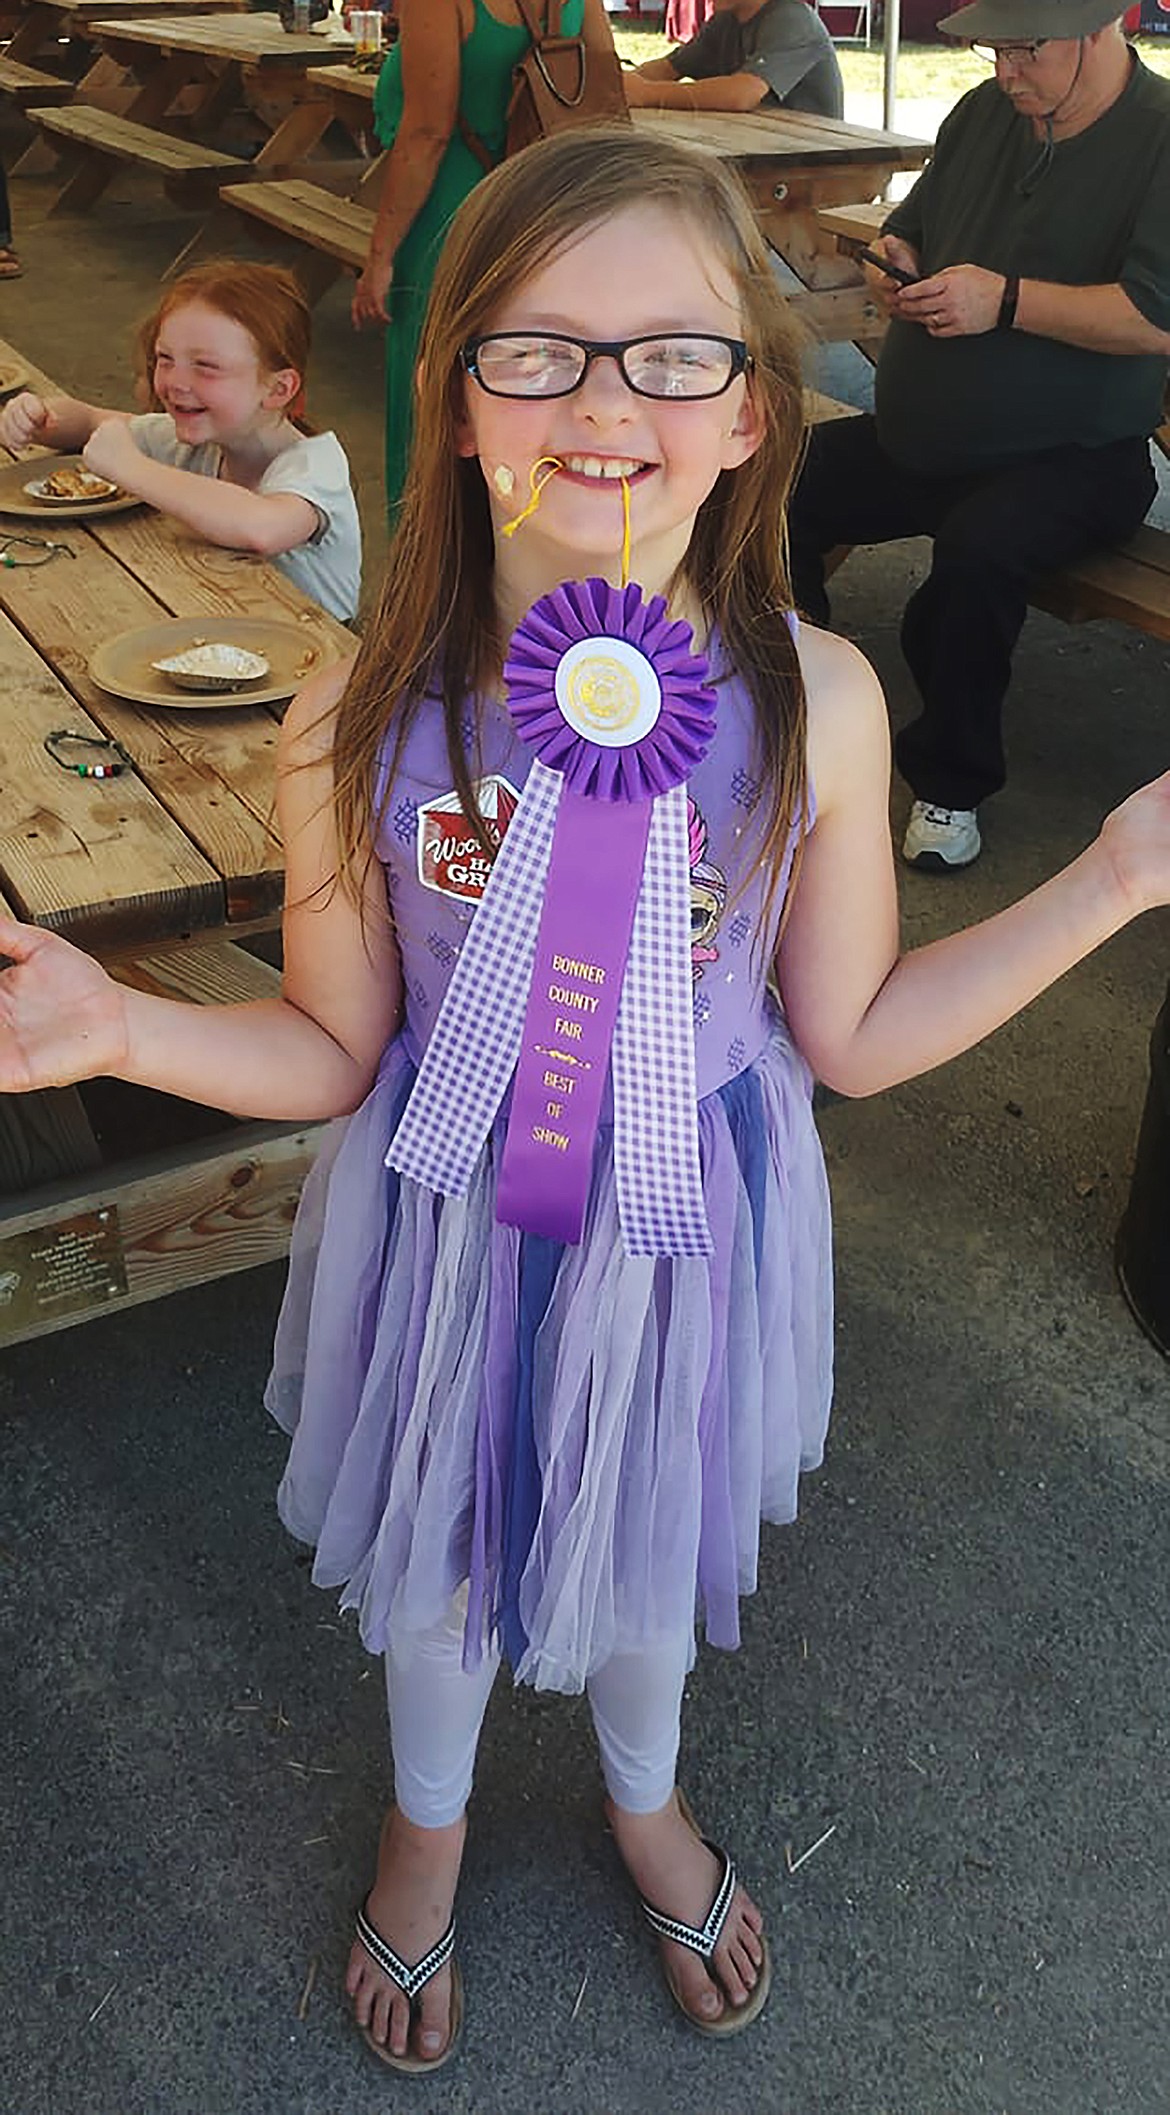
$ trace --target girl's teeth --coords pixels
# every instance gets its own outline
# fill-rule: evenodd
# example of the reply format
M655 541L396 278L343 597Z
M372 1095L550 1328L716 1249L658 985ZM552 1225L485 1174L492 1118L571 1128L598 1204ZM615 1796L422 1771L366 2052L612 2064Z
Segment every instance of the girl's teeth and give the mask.
M603 480L608 479L615 480L636 475L643 465L633 460L605 459L581 456L571 456L566 459L566 467L574 474Z

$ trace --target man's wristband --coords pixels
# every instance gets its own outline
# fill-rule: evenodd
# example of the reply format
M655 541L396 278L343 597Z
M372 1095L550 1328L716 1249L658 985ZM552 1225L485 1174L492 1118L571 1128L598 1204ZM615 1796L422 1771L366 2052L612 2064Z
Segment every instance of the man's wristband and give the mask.
M1020 279L1018 275L1007 275L996 322L996 330L1009 331L1014 326L1020 290Z

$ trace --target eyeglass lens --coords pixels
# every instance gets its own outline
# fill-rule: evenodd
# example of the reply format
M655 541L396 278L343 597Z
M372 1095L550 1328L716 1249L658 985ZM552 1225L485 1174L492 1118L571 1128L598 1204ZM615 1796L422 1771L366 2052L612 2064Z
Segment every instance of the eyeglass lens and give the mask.
M1014 65L1033 61L1048 39L1040 39L1030 42L998 45L972 44L970 48L974 55L993 67L1001 60Z
M743 364L742 349L732 341L701 335L672 335L601 346L549 335L511 334L488 336L469 349L471 370L488 393L520 397L554 397L571 393L583 380L591 358L603 353L616 357L625 381L634 392L652 398L698 399L723 393Z

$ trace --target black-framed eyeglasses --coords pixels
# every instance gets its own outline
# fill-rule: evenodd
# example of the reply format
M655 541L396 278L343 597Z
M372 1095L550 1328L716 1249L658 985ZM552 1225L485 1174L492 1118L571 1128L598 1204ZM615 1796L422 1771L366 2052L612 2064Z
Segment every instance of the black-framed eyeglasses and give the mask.
M464 369L490 395L519 399L549 399L571 395L583 382L593 361L603 357L614 359L627 386L638 395L653 399L696 401L720 396L752 363L743 341L704 333L664 334L624 341L582 341L555 332L491 333L471 339L461 350Z
M1013 64L1034 62L1038 54L1051 39L1042 38L1028 42L1006 43L995 45L974 43L968 48L980 59L993 66L1003 59Z

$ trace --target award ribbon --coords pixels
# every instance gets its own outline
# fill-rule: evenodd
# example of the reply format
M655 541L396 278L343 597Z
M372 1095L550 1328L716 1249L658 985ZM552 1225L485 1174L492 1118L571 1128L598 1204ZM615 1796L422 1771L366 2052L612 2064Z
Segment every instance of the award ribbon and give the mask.
M630 1255L710 1254L699 1163L690 952L690 885L685 782L713 738L715 701L688 625L668 618L664 599L596 580L565 585L533 605L513 635L505 667L509 709L535 760L452 978L406 1109L387 1154L387 1163L431 1188L461 1193L514 1070L512 1109L496 1193L499 1220L570 1243L581 1240L601 1101L612 1055L617 1197L624 1242Z

